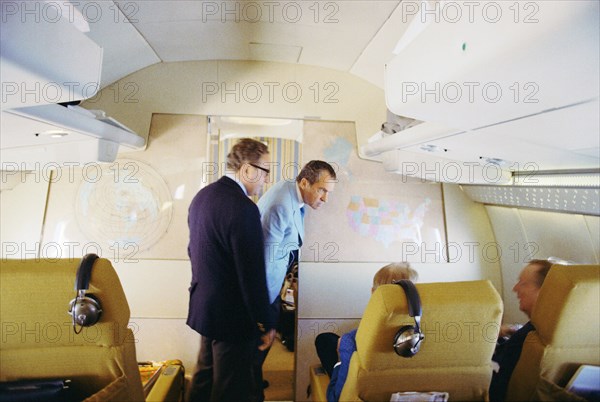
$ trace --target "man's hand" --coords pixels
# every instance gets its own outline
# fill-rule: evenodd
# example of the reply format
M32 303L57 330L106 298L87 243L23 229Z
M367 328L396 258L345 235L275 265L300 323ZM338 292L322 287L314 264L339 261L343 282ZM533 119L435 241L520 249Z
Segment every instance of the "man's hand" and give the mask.
M262 335L261 339L263 343L257 348L261 351L263 351L269 348L272 344L275 338L276 329L272 329Z
M502 324L500 328L499 334L499 338L504 338L508 339L510 337L523 326L519 324Z

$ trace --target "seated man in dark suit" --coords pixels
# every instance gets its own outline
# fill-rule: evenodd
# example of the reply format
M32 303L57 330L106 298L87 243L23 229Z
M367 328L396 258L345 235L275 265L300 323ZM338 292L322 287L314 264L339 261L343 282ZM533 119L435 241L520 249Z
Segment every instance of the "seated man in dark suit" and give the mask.
M528 333L535 329L530 321L515 332L506 340L501 337L492 359L495 366L489 391L491 402L499 402L504 401L511 376L514 369L520 357L524 341ZM521 272L518 283L512 289L517 295L520 305L520 309L530 318L536 303L542 285L553 263L546 260L531 260L527 266ZM500 335L510 335L503 329Z

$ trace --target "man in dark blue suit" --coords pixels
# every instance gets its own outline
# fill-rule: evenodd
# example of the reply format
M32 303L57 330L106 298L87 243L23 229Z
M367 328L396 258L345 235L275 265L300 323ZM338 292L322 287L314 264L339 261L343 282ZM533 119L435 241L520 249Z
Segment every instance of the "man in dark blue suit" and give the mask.
M190 240L188 250L192 266L192 277L187 324L202 335L197 367L191 385L188 401L249 401L252 389L252 363L257 347L261 350L267 349L273 341L275 333L275 321L270 315L265 273L264 243L258 207L248 196L256 194L262 187L269 173L267 147L260 142L249 139L242 139L232 149L227 158L227 166L232 172L201 190L194 198L189 209Z
M505 327L501 328L501 335L505 334L510 336L507 340L501 338L497 345L492 359L494 363L494 370L489 390L489 400L495 402L501 402L505 400L508 387L513 372L519 360L525 340L529 332L536 330L530 320L527 323L511 335L507 333ZM519 300L519 308L530 318L537 302L538 296L544 281L552 265L549 260L530 260L528 264L522 271L519 276L519 280L512 290L516 293Z

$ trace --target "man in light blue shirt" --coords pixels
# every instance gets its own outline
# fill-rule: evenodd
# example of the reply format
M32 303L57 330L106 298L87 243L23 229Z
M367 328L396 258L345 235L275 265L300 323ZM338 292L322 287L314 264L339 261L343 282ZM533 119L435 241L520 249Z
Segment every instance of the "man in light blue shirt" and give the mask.
M266 272L268 293L273 315L279 316L281 302L280 293L284 279L288 270L298 258L298 253L304 237L304 209L308 206L315 210L321 207L328 199L329 194L334 190L336 179L336 173L332 166L323 161L314 160L307 163L301 171L295 181L283 180L275 184L259 199L258 204L265 243ZM267 355L268 350L258 354L255 364L255 376L256 386L262 394L263 383L262 374L262 365Z

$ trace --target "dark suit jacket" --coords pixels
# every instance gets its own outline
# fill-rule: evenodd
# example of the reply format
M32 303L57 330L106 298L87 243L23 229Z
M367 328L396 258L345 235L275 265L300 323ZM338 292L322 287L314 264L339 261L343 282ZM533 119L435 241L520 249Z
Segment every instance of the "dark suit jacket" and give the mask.
M190 235L188 251L192 266L192 277L187 324L202 335L214 339L232 342L251 339L259 335L257 323L263 323L266 330L274 327L268 311L269 304L265 274L264 243L258 207L244 193L238 183L227 177L222 177L218 181L207 186L195 196L190 206L188 220Z
M524 342L529 332L536 330L530 321L516 332L505 342L497 345L492 360L498 363L499 367L499 371L493 373L489 391L490 401L496 402L500 402L505 400L507 389L514 369L520 357Z

